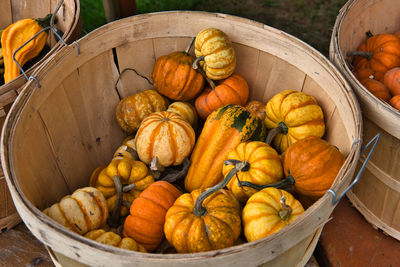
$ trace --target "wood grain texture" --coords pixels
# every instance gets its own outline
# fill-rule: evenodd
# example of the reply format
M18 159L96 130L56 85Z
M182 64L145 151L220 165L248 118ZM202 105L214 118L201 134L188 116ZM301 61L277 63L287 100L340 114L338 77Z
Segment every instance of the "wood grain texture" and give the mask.
M277 233L261 240L220 250L196 254L155 254L124 251L85 239L67 230L41 213L39 209L69 190L64 168L57 160L56 155L66 153L60 157L74 156L73 148L70 152L53 136L62 132L64 126L58 120L64 121L66 125L72 125L72 133L66 133L66 141L80 132L82 140L100 136L101 144L90 152L91 159L81 160L80 165L90 165L93 158L98 162L107 160L113 154L113 146L124 138L121 131L113 118L112 106L116 105L119 98L114 86L119 74L112 52L116 47L119 66L129 64L130 51L141 49L148 56L134 55L132 57L145 61L143 71L148 71L155 58L173 51L185 49L190 39L205 27L216 27L227 33L237 49L246 55L238 58L242 65L238 70L243 72L255 92L251 97L265 100L282 89L309 90L310 94L317 90L323 90L326 95L315 93L319 98L328 97L323 103L331 114L332 135L328 135L327 140L347 146L347 158L332 188L338 194L344 191L352 180L359 154L360 143L351 147L352 141L360 139L362 124L357 103L348 84L327 59L300 41L282 32L253 21L226 15L198 12L185 12L181 11L139 15L110 23L79 40L81 54L77 55L75 47L69 46L61 50L35 73L42 86L39 90L33 82L29 82L14 104L5 127L5 137L2 141L2 152L4 172L10 183L10 191L15 201L18 211L32 233L57 253L92 266L100 266L106 263L131 266L133 261L137 266L181 266L210 264L221 266L255 266L266 263L294 266L309 258L308 252L314 249L315 237L326 222L334 207L330 193L325 195L294 222ZM51 195L45 193L36 185L29 189L27 184L41 184L54 177L59 188ZM38 139L43 151L34 159L33 152L38 150L37 145L26 147L33 138ZM118 90L124 94L130 93L127 79ZM150 40L153 46L139 48L135 47L136 41L145 43ZM258 67L253 73L246 68L255 68L254 62L258 66L266 66L265 70ZM23 166L21 161L29 157L33 162ZM59 105L69 111L58 113ZM68 101L56 99L68 95ZM30 135L26 141L21 141L25 135ZM81 109L86 112L78 116ZM40 175L43 181L36 181ZM72 166L73 159L67 165Z

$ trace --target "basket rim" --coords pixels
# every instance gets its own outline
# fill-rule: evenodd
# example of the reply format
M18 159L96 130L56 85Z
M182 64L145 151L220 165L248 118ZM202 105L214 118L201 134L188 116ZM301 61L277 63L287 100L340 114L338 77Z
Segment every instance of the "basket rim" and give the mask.
M165 254L143 253L125 250L98 243L71 231L54 221L45 215L24 197L24 194L18 184L9 154L9 141L12 137L12 132L17 122L11 119L20 113L36 87L36 82L31 80L25 85L23 90L16 100L7 117L2 132L2 164L6 179L13 197L18 197L24 204L27 209L43 224L47 227L63 235L65 238L78 241L84 245L107 252L122 256L133 256L137 258L148 259L156 259L191 260L201 258L209 258L222 257L234 253L242 251L248 248L254 247L287 234L292 229L302 223L309 216L314 213L320 206L331 205L331 196L327 193L309 208L296 220L286 227L274 234L259 240L238 245L223 249L197 253ZM302 47L306 47L312 51L308 55L321 64L331 68L335 75L337 81L341 88L347 95L349 102L355 110L355 121L358 121L354 138L361 141L362 127L362 120L360 110L354 94L350 86L333 64L320 53L301 40L291 35L271 27L255 21L231 15L199 11L167 11L165 12L158 12L139 15L124 19L135 21L145 20L155 16L169 14L177 15L197 13L207 16L229 19L233 18L243 23L251 25L261 29L266 29L282 36ZM360 153L361 142L356 142L352 147L331 189L338 190L343 179L354 169L359 157ZM76 53L76 49L75 45L70 45L62 48L58 53L51 56L49 64L43 65L33 73L39 81L50 67L61 62L63 57ZM118 21L104 25L78 40L78 43L89 42L97 37L103 31L116 25ZM321 227L328 221L321 221L325 218L318 218L321 220L319 226Z

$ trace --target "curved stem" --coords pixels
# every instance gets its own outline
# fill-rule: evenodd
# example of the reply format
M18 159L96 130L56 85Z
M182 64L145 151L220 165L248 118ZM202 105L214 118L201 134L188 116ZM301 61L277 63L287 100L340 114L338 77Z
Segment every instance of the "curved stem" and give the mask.
M276 135L281 133L286 134L288 133L288 129L287 125L283 122L280 122L277 127L269 131L269 132L266 139L265 138L265 143L269 144L270 145L272 141L275 137Z
M353 56L360 56L365 58L369 60L372 58L373 54L373 52L356 51L352 51L354 52L349 52L346 54L348 57Z
M192 37L192 38L189 45L188 46L185 51L186 54L189 54L189 52L194 43L194 42L196 38L197 37Z
M370 38L374 36L372 32L369 30L366 32L367 37Z
M230 165L234 165L234 167L226 176L221 183L218 184L213 187L210 188L201 194L200 195L196 200L193 211L194 215L199 217L204 215L206 213L206 209L202 206L204 200L210 195L225 187L229 182L234 175L241 171L249 168L249 163L246 161L227 160L223 164Z
M115 228L119 226L120 217L122 198L122 188L121 183L117 174L114 177L114 183L116 188L117 194L117 198L115 206L110 219L109 218L108 224L111 226L109 227Z
M199 71L200 73L206 80L209 84L213 91L216 87L216 86L214 82L208 77L202 68L198 66L199 62L203 60L204 60L204 56L199 56L201 57L196 58L192 65L192 68Z
M288 220L290 217L292 213L292 208L286 204L286 198L282 193L282 196L280 200L280 203L282 207L282 210L279 211L279 215L282 220Z
M239 181L239 186L243 186L250 187L257 190L261 190L265 188L273 187L276 188L280 188L284 187L288 185L294 185L295 183L295 182L294 178L290 175L288 175L288 177L276 183L264 185L260 185L252 183L253 182L243 181Z
M122 187L122 192L126 193L135 188L136 186L136 184L135 183L131 183L131 184L126 185Z

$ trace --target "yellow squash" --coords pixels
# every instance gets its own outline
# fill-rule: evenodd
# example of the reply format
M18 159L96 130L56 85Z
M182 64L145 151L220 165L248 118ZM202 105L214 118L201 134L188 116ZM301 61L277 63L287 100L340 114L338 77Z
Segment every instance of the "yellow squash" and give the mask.
M141 245L137 243L133 238L127 237L122 238L117 234L113 232L106 232L106 231L102 229L98 229L88 232L85 236L85 237L100 243L120 248L125 249L142 252L147 252L145 248Z

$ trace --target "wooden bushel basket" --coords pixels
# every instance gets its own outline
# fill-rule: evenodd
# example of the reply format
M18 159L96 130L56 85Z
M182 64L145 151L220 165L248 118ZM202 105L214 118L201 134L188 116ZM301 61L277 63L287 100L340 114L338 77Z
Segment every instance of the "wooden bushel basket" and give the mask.
M0 29L4 29L9 25L20 19L29 18L40 18L54 12L61 0L53 0L49 1L35 0L24 1L16 0L0 0ZM56 23L54 26L63 33L62 37L68 44L80 37L81 32L80 11L80 5L79 0L64 0L56 15ZM16 211L13 203L3 175L0 169L0 230L4 231L14 226L21 221ZM7 113L11 105L16 98L23 86L26 82L26 78L21 74L15 79L1 86L0 87L0 127L2 127ZM34 69L35 69L46 61L48 57L60 49L64 44L60 41L56 41L52 33L49 34L48 44L50 51L27 71L28 78Z
M351 202L370 223L396 239L400 240L400 112L386 103L377 99L356 79L350 68L351 58L346 57L347 52L356 50L360 44L366 41L366 32L370 30L373 34L386 33L393 33L400 29L400 1L380 0L351 0L341 10L336 20L331 40L330 53L330 58L351 84L356 94L363 112L363 137L365 141L380 131L381 139L372 158L366 166L366 170L360 180L347 195ZM360 157L360 165L366 158Z
M150 87L147 81L136 75L123 74L116 91L115 86L120 71L126 68L134 68L141 74L149 77L156 58L174 51L184 50L196 34L206 28L213 27L223 30L233 42L237 56L237 72L245 77L250 87L250 99L266 101L281 90L292 89L305 92L315 97L324 110L327 128L325 138L340 149L346 156L346 160L331 189L340 195L352 181L360 153L362 123L359 107L350 87L335 67L324 57L310 46L283 32L253 21L228 15L199 12L165 12L135 16L107 24L78 40L80 54L75 43L63 48L34 74L42 88L33 81L27 83L8 114L2 134L2 164L10 190L20 216L35 236L51 249L54 260L66 266L76 266L77 261L92 266L201 266L255 266L263 264L270 266L302 266L308 261L315 247L322 228L333 210L332 195L327 193L311 206L294 222L275 234L257 241L210 252L183 254L153 254L128 251L97 243L68 230L40 212L79 187L86 186L90 175L94 168L109 161L124 136L114 117L114 109L121 98Z

